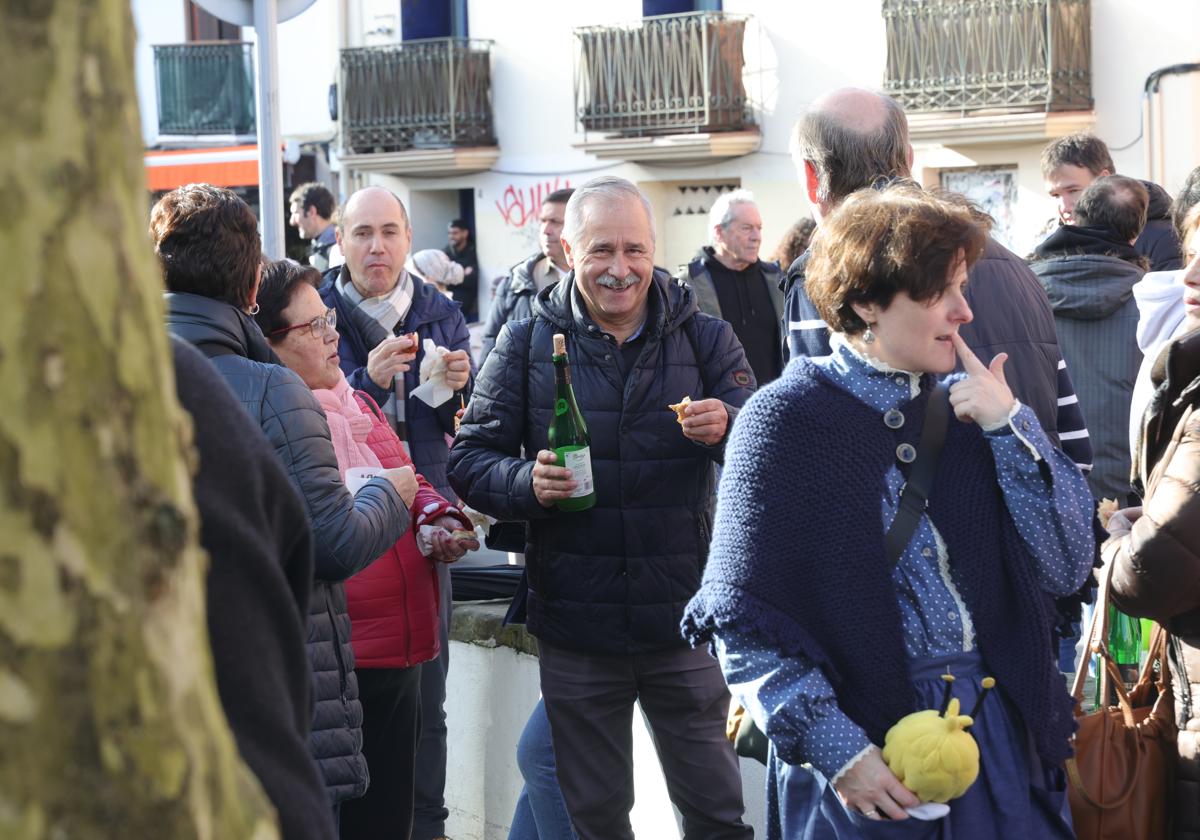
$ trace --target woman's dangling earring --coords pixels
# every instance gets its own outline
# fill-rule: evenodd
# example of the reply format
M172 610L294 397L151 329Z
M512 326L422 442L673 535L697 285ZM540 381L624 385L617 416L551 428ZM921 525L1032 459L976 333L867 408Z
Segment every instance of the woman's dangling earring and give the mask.
M251 305L248 315L253 316L258 314L260 310L260 305L256 302Z
M863 341L867 344L871 344L875 342L875 336L869 324L863 335Z

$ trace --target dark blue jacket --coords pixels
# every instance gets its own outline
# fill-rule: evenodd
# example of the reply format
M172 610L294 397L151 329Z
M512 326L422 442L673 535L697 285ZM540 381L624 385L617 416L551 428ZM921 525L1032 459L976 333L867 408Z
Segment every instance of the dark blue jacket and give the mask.
M342 581L368 566L406 532L411 519L407 508L387 479L374 478L352 498L343 485L323 410L312 393L296 373L279 364L255 322L228 303L192 294L167 294L167 327L172 334L194 345L209 358L250 417L266 434L294 487L299 491L314 535L314 579L307 624L307 646L312 673L314 709L309 746L320 767L332 803L363 795L368 783L368 771L360 750L362 717L350 640L350 619Z
M721 457L724 446L704 447L685 438L669 405L688 395L694 400L711 396L725 401L732 417L753 391L753 375L730 324L698 312L691 290L659 271L651 285L644 347L626 379L614 344L583 312L572 274L535 296L532 319L507 323L484 366L451 454L451 481L469 505L502 520L527 520L528 627L540 640L572 650L602 654L629 654L684 646L678 625L684 608L699 584L711 532L714 465ZM545 447L555 399L552 335L566 333L574 392L589 429L597 504L586 512L564 513L541 507L532 491L532 457Z
M1149 271L1164 271L1180 269L1184 266L1181 243L1170 217L1171 197L1161 186L1149 181L1141 181L1148 192L1149 199L1146 223L1134 246L1137 253L1147 258L1150 264Z
M413 285L413 299L408 313L395 329L397 335L416 332L422 345L405 378L405 390L408 395L419 385L419 368L424 355L423 343L426 338L450 350L465 350L470 353L470 334L459 305L420 278L410 274ZM435 409L410 396L405 407L410 453L417 470L447 499L455 501L446 478L448 450L445 435L454 435L454 415L461 406L458 395ZM349 271L344 266L327 272L319 292L326 306L337 310L340 364L352 388L365 391L381 406L387 401L390 391L378 387L367 374L366 365L370 349L351 318L348 305L337 290L335 282L341 271ZM471 398L471 382L461 393L465 402Z

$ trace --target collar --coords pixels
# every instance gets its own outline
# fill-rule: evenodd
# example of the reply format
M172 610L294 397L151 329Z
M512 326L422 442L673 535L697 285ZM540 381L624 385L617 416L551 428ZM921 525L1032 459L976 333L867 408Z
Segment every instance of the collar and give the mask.
M875 358L859 352L841 333L833 332L830 339L831 355L813 360L840 387L861 401L881 412L898 406L913 399L920 393L922 375L894 368Z

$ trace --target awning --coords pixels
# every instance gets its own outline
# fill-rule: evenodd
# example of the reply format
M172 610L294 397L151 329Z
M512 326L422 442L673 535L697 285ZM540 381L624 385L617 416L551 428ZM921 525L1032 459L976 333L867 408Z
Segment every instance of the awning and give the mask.
M226 187L258 185L258 149L256 145L235 146L163 151L147 151L144 156L148 188L153 192L168 190L190 183L207 183Z

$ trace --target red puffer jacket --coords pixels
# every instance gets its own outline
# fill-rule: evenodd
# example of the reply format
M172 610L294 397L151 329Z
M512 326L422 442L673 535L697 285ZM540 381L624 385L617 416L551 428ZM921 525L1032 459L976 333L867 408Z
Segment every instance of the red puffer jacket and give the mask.
M435 564L418 551L415 536L420 526L447 514L461 521L463 529L471 529L468 520L423 478L419 478L419 487L412 508L412 527L385 553L364 570L345 581L352 628L351 640L357 668L405 668L430 660L440 653L438 627L438 584ZM366 415L371 417L373 425L366 442L385 468L411 466L412 462L395 433L381 416L377 407L358 391L355 396Z

